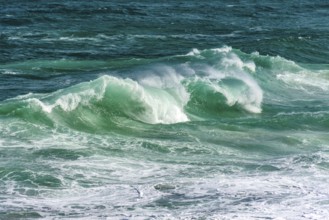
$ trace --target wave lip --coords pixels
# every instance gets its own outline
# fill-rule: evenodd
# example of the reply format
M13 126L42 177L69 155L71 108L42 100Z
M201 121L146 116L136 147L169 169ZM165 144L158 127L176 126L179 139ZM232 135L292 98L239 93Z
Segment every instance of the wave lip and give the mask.
M183 109L184 106L174 96L169 89L165 89L147 86L144 86L137 82L130 79L121 79L108 76L104 76L107 86L104 99L104 104L108 105L108 109L117 108L130 118L147 123L154 124L160 123L169 124L189 121L188 118Z
M223 46L225 47L200 51L201 50L194 49L185 56L191 56L200 60L204 60L204 63L201 68L198 67L196 71L197 79L192 81L190 91L200 90L194 94L205 96L203 97L197 97L196 102L201 102L211 108L211 107L216 108L213 103L220 102L217 108L219 110L223 108L222 104L230 107L237 106L251 113L261 113L262 111L261 105L263 98L263 91L256 81L252 76L256 71L256 64L251 60L242 60L235 51L231 47ZM207 99L207 97L212 97L206 101L202 101L203 99Z

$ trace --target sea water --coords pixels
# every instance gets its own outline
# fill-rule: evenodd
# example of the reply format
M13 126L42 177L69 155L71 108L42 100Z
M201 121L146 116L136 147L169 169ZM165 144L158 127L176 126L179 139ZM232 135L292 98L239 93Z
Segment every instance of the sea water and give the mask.
M0 0L0 219L278 219L326 219L329 214L329 5L326 1L200 1L98 1L65 0L11 1Z

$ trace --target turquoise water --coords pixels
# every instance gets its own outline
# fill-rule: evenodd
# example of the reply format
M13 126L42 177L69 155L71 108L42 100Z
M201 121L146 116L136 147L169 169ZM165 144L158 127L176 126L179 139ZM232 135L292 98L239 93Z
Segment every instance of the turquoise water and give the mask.
M249 219L325 219L329 214L328 172L329 168L329 52L328 2L323 1L292 1L288 2L254 1L213 2L193 1L166 1L160 2L144 1L30 1L1 1L0 18L0 219Z

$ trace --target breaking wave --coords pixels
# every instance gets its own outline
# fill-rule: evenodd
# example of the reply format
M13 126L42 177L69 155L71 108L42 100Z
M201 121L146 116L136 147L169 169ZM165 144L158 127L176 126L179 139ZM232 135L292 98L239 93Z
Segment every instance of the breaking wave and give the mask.
M300 66L293 62L280 57L262 56L257 53L247 54L229 47L216 48L202 51L195 49L185 55L175 56L150 60L149 64L144 60L140 61L136 60L134 65L141 67L131 69L132 73L128 76L115 76L104 74L96 79L78 84L47 94L36 94L32 93L3 101L0 107L0 114L20 117L28 121L48 124L53 126L59 124L81 129L88 128L113 128L128 123L140 122L148 124L171 124L226 116L243 112L251 114L258 114L262 112L264 86L266 95L266 104L283 99L289 100L293 94L292 90L307 90L308 94L313 89L328 91L328 76L326 70L311 70ZM43 63L42 67L47 68L47 64Z

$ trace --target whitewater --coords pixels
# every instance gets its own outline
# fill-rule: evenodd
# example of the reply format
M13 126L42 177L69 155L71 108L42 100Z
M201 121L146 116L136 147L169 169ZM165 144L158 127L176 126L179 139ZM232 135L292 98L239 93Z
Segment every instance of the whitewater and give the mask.
M238 3L182 1L151 2L147 1L90 2L58 0L54 1L26 2L18 0L11 3L3 2L0 15L0 219L266 219L326 219L329 214L329 135L329 85L327 4L321 1L292 1L283 5L267 1L258 2L244 1Z

